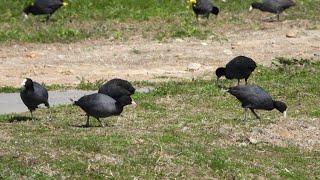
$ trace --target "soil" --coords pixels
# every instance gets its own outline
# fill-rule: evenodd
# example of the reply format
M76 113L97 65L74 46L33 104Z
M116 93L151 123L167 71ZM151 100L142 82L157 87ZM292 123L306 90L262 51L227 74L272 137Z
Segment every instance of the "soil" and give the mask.
M309 118L302 119L284 118L280 118L267 125L263 125L261 124L250 128L250 130L245 130L242 128L225 125L219 129L221 135L225 136L228 140L224 141L223 144L232 144L240 146L257 145L272 145L284 147L296 147L305 150L315 150L319 149L320 145L320 122L318 118L311 119Z
M258 63L270 67L272 59L276 57L320 59L320 32L319 28L310 28L310 21L300 21L286 21L270 23L264 22L260 25L260 30L255 31L249 30L239 31L234 28L227 27L222 38L211 37L207 40L187 39L174 39L163 42L151 40L135 35L124 41L112 39L87 40L68 44L58 43L47 44L25 43L0 44L0 63L1 67L0 80L0 86L18 86L25 77L29 77L39 82L43 82L47 84L78 84L82 80L94 81L103 79L107 80L116 77L131 80L161 81L175 78L180 79L191 79L193 74L186 69L190 63L201 63L201 68L195 72L195 76L199 78L213 78L213 73L217 67L225 65L230 60L238 55L245 55L251 57ZM224 31L221 27L218 31Z

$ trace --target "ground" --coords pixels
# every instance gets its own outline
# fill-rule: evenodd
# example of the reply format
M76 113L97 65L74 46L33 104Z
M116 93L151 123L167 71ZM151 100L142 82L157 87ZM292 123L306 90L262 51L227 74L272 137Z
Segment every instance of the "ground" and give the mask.
M68 44L59 43L45 44L23 43L9 43L0 45L0 63L2 68L0 76L0 86L19 86L23 78L28 77L47 84L78 84L82 79L92 81L117 77L132 80L143 80L154 81L165 80L175 78L185 78L189 79L193 76L187 69L189 63L199 63L203 66L194 74L203 78L213 78L213 73L216 68L225 64L232 58L238 55L245 55L251 57L259 64L270 66L272 61L276 57L299 58L317 58L320 54L320 29L310 27L310 22L305 20L295 21L286 20L279 22L262 22L260 30L255 31L249 30L238 31L235 26L230 29L226 29L222 36L211 37L206 40L201 40L189 38L183 39L173 39L162 42L147 39L137 35L131 37L124 41L118 40L112 38L104 39L87 40Z

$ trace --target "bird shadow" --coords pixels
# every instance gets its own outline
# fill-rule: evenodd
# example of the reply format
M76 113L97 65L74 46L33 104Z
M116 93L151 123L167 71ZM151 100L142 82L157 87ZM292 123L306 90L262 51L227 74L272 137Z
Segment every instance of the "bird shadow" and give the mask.
M6 118L7 121L12 122L18 121L19 122L26 121L35 120L28 116L10 116L10 118L9 116L7 120Z
M114 127L117 125L112 125L98 126L88 126L84 124L83 125L79 124L81 125L71 125L72 127L79 128L85 128L83 129L90 128L103 128Z

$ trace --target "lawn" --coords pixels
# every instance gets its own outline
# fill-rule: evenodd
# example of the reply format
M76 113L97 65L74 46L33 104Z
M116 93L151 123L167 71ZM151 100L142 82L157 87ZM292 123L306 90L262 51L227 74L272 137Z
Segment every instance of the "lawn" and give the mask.
M157 83L143 82L133 82L136 87L152 87L156 89L149 93L136 93L133 97L139 105L126 107L122 116L102 119L110 126L102 128L96 120L91 118L92 128L82 128L86 118L84 113L77 107L70 105L53 107L54 121L46 120L47 110L43 108L38 109L33 115L38 118L33 121L27 120L30 113L0 115L1 128L0 143L0 177L7 179L29 178L34 179L172 179L213 179L315 179L320 178L320 168L319 136L311 134L313 128L318 128L315 133L319 131L320 110L318 105L320 98L320 66L319 61L309 60L288 60L279 58L273 67L258 66L248 83L256 83L267 90L275 99L286 102L289 108L288 118L284 119L279 111L257 111L263 119L243 122L243 110L240 104L236 99L218 87L225 87L236 84L236 81L222 80L218 83L214 80L174 81ZM273 128L285 128L280 131L299 132L294 138L266 133ZM249 136L257 130L267 137L277 137L268 141L261 139L256 142L251 141ZM96 89L97 82L90 85L86 84L87 89ZM315 144L307 143L316 140Z

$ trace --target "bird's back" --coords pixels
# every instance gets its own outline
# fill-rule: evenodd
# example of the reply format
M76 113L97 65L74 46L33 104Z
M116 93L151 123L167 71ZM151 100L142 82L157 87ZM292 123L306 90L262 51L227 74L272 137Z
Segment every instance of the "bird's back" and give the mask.
M241 85L239 86L231 87L228 92L234 96L241 102L243 107L249 108L258 109L272 110L274 107L272 98L267 92L257 85Z
M295 5L295 3L291 0L264 0L263 3L264 5L270 9L270 11L274 11L272 12L275 13L281 12L286 9L290 7Z
M103 117L107 117L115 114L118 113L119 109L117 109L116 105L116 101L112 98L104 94L98 93L94 93L96 94L87 95L82 97L77 101L74 103L83 109L87 114L88 114L94 117L98 117L96 118Z
M193 9L196 14L203 14L210 13L213 7L213 5L211 1L209 0L197 0L196 3L197 4L193 6Z
M257 66L255 62L250 58L243 56L237 56L237 57L233 59L228 63L227 62L225 73L226 78L230 79L237 78L235 79L240 79L248 77L255 69Z
M122 96L128 96L132 95L135 91L135 89L130 82L120 79L112 79L106 83L99 89L98 93L106 94L107 95L115 99L116 99Z
M40 9L46 13L53 13L62 6L63 2L60 0L36 0L34 4L34 6Z
M60 0L36 0L34 4L35 5L39 7L51 7L59 5L62 5L63 2Z

